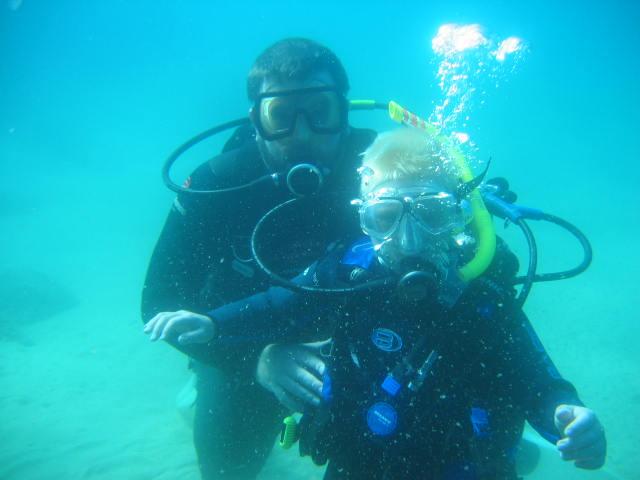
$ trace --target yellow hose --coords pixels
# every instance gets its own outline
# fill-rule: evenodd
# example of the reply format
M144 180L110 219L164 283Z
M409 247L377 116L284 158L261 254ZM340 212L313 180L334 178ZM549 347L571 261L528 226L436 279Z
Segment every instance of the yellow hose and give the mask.
M463 281L467 282L481 275L491 263L495 254L496 238L491 217L485 206L479 191L477 189L470 193L470 201L473 213L473 219L471 224L476 240L476 253L470 261L459 269L458 273ZM395 122L423 130L430 135L438 137L448 150L449 155L456 162L464 183L473 180L473 175L461 151L447 138L442 135L436 127L404 108L394 101L390 101L388 105L388 114Z

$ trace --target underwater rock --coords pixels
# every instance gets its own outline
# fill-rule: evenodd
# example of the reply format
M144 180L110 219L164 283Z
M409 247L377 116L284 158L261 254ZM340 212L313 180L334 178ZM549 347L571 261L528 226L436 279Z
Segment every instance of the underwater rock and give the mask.
M78 304L77 298L62 284L43 273L29 269L9 269L0 271L0 340L13 340L28 344L22 331L24 327L50 318L74 307Z

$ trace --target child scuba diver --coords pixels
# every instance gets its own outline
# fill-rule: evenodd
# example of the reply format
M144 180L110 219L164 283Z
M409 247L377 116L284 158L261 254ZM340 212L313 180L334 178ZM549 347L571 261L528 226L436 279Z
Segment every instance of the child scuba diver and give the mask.
M365 153L361 170L361 198L356 202L364 238L336 245L295 280L300 292L277 287L202 315L185 312L163 313L153 319L148 330L154 338L180 335L181 342L199 341L223 357L225 349L241 347L260 354L257 380L286 403L306 403L300 427L300 451L321 465L329 461L325 479L354 478L516 479L513 451L522 434L525 419L546 439L556 444L563 458L583 468L599 468L604 463L606 444L603 429L594 413L582 405L572 385L560 376L514 299L513 280L518 270L517 261L500 240L488 266L470 278L461 273L477 256L479 235L472 222L482 213L474 202L474 191L482 178L462 181L460 171L440 139L409 128L381 134ZM330 342L306 347L294 343L325 339L329 330ZM338 295L328 297L312 291L333 289ZM290 352L302 349L307 355L296 359Z

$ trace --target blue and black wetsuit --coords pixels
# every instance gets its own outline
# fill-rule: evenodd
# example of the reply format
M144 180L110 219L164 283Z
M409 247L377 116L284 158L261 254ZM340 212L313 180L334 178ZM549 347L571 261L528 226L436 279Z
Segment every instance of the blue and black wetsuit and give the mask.
M525 418L549 441L557 440L552 413L560 403L580 404L574 387L560 376L521 310L514 308L511 281L517 270L517 261L501 242L493 263L482 277L471 282L458 302L449 310L431 302L402 303L392 288L330 298L276 288L210 312L219 324L219 336L210 347L221 352L241 343L257 350L266 344L318 340L332 336L333 346L328 363L331 394L318 412L304 414L302 425L301 451L320 464L329 461L326 478L398 479L402 478L485 479L515 479L513 451L521 436ZM355 280L385 274L370 252L355 260L351 250L337 248L296 278L299 283L326 287L346 286Z

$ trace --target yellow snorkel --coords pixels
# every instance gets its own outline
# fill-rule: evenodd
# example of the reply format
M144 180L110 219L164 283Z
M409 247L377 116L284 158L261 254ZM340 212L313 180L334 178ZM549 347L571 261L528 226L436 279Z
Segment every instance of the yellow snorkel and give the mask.
M458 270L459 276L463 281L468 282L480 276L489 266L495 253L496 243L496 237L491 217L483 202L480 192L476 189L470 193L470 201L473 213L472 228L476 239L477 245L475 256L466 264ZM436 136L446 147L449 155L456 163L464 182L468 182L473 179L473 175L461 151L447 138L440 134L437 128L393 101L389 101L388 106L388 114L395 122L423 130L431 135ZM377 108L374 106L356 106L356 108Z

